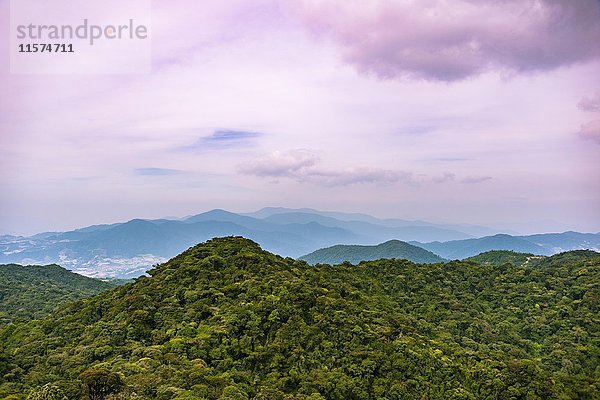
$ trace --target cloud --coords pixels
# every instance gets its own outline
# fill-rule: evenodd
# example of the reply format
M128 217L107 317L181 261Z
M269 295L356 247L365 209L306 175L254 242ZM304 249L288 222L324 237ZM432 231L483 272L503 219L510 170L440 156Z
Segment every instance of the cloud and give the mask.
M443 183L447 182L454 181L456 177L454 173L447 173L449 172L445 173L441 176L433 178L433 182L436 183Z
M138 168L133 171L138 175L143 176L168 176L177 175L183 173L183 171L174 169L159 168L155 167L148 167L144 168Z
M385 186L397 183L409 186L418 187L425 183L437 183L453 182L458 179L455 173L445 172L439 176L429 177L423 174L416 175L412 172L381 168L363 167L358 167L343 169L337 169L325 168L320 165L320 159L313 151L305 149L296 149L285 152L277 151L237 165L238 173L257 176L263 178L289 178L301 183L306 182L328 187L346 186L360 184L365 184ZM491 179L491 176L467 176L460 180L461 183L472 184L481 183Z
M276 151L248 162L238 165L238 172L243 174L274 178L286 177L301 182L309 182L324 186L344 186L356 184L388 184L400 182L412 185L416 184L410 172L396 171L387 169L359 167L346 170L330 170L321 168L318 164L320 159L314 152L304 149L298 149L285 152Z
M386 185L396 183L401 183L415 186L419 184L413 179L413 175L409 172L375 168L355 168L355 169L343 171L326 171L320 170L308 171L304 179L326 186L334 187L335 186L344 186L358 184L373 184Z
M490 176L467 176L461 180L462 183L469 184L476 184L484 182L492 179L492 177Z
M242 164L238 166L238 171L247 174L265 177L296 177L302 175L302 170L313 166L320 160L317 156L309 150L303 149L298 149L285 152L276 151L249 162Z
M582 98L578 104L578 108L583 111L590 112L595 112L600 111L600 91L589 97L586 97Z
M257 132L250 131L232 130L216 130L213 134L202 138L202 141L206 143L224 144L236 143L241 141L245 141L259 137L261 134Z
M199 138L194 144L180 148L180 150L189 151L196 151L220 149L227 149L243 147L248 147L254 145L256 139L262 136L263 134L259 132L252 131L234 130L225 129L223 130L216 130L210 135Z
M460 80L489 71L519 73L551 70L565 65L592 60L600 57L600 3L596 0L460 0L449 2L444 0L412 1L367 0L363 1L303 0L293 9L307 28L319 37L328 37L341 46L343 58L361 73L372 74L383 79L409 77L446 81Z
M582 125L578 133L580 137L586 140L590 140L596 143L596 144L600 144L600 119L596 120L593 120L587 123Z

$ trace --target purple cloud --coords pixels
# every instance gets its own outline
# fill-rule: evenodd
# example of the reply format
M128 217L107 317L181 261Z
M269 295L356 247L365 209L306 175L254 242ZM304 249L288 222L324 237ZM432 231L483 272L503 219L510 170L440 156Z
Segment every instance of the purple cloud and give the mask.
M595 142L596 144L600 144L600 119L596 120L593 120L587 123L582 125L578 133L581 138Z
M505 72L530 72L551 70L565 65L592 60L600 57L600 3L596 0L504 0L460 0L452 2L437 0L418 2L394 2L379 0L365 2L307 1L302 2L298 12L308 29L320 36L330 37L341 45L344 59L362 73L372 74L380 78L416 77L431 80L456 81L490 71Z
M347 170L332 170L324 169L318 166L320 160L316 154L307 149L299 149L286 152L277 151L248 162L238 165L238 172L243 174L274 178L285 177L301 182L309 182L328 187L353 185L354 184L389 184L399 182L412 185L416 185L411 172L389 170L389 169L359 167Z
M583 111L590 112L595 112L600 111L600 91L589 97L586 97L582 98L578 104L578 108Z
M254 175L262 177L288 177L301 175L304 169L314 166L319 160L315 154L308 150L302 149L297 149L286 152L276 151L249 162L244 163L238 166L238 171L245 174Z
M560 215L572 229L598 231L598 128L584 122L600 119L594 96L575 107L583 95L590 96L599 89L599 61L575 64L598 57L596 3L589 1L476 0L368 0L362 1L282 0L177 0L152 3L152 73L144 75L10 75L8 41L0 41L0 181L0 231L30 233L143 217L191 214L202 208L248 209L265 205L337 207L390 216L482 223L500 218L520 222ZM574 63L531 79L498 79L500 74L545 70ZM0 0L0 31L8 39L10 24L8 1ZM285 151L251 160L248 155L272 149L293 149L315 147L319 152ZM290 12L290 6L304 2L300 13ZM306 34L306 26L323 40L318 41ZM139 167L177 169L181 174ZM518 206L505 193L519 193ZM570 196L555 196L559 184ZM395 78L385 82L370 76ZM468 78L448 85L445 81ZM429 79L399 79L405 76ZM255 136L251 131L268 132Z
M413 186L418 186L418 183L414 180L411 172L401 171L396 171L387 169L373 168L355 168L355 169L344 171L326 171L320 170L308 171L306 179L321 185L330 187L351 185L358 184L371 184L386 185L396 183L401 183Z
M433 178L433 182L436 183L442 183L454 181L456 177L454 173L450 173L448 172L440 176Z

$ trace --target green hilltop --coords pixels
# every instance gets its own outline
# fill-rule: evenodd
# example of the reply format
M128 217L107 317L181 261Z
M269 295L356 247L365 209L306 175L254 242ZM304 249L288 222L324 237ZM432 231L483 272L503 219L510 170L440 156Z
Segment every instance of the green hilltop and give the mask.
M371 246L363 245L339 245L317 250L299 258L312 265L317 264L338 264L346 261L354 264L358 264L362 261L368 261L380 259L405 259L417 263L433 263L445 261L444 259L429 251L402 241L396 240L391 240L380 244Z
M11 322L39 317L55 309L59 306L77 300L88 297L115 286L114 284L86 277L69 271L57 265L35 266L25 266L13 264L0 265L0 326Z
M478 254L478 255L466 258L464 260L486 265L502 265L506 263L516 265L523 265L531 260L544 258L543 256L539 256L529 253L523 253L507 250L493 250Z
M534 260L534 265L549 267L558 266L591 260L600 261L600 253L590 250L574 250L566 252L560 253L549 257L545 257Z
M520 265L526 265L542 267L547 267L558 266L597 259L600 259L600 253L590 250L574 250L553 255L554 256L541 256L528 253L522 253L506 250L494 250L478 254L478 255L464 259L464 261L469 261L485 265L501 265L505 264Z
M458 261L425 265L402 260L376 260L355 265L313 265L265 252L256 243L239 237L214 239L196 246L152 270L149 276L63 307L41 319L0 328L0 399L35 399L313 399L597 399L600 361L598 305L600 298L600 260L586 257L545 268L507 264L494 266Z

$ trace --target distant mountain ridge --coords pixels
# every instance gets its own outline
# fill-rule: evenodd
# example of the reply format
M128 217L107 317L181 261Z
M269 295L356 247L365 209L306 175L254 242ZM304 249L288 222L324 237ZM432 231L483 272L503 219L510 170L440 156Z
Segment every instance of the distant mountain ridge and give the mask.
M267 250L285 256L298 257L318 249L338 244L375 244L393 239L408 240L446 240L470 238L470 234L444 226L422 222L383 220L361 214L335 213L340 219L315 211L305 210L278 209L273 213L262 209L257 216L238 214L218 209L176 220L162 219L150 220L134 219L124 223L94 225L67 232L45 232L28 237L0 236L0 263L39 264L57 263L67 268L89 276L113 276L124 278L139 276L154 265L161 263L189 247L212 238L233 235L243 236L259 243ZM353 218L362 219L356 222Z
M373 246L349 245L338 245L318 250L298 258L307 262L312 265L317 264L339 264L346 261L353 264L357 264L362 261L370 261L380 259L405 259L412 262L426 264L445 261L441 257L429 251L402 241L392 240Z
M152 220L134 219L124 223L94 225L66 232L45 232L28 237L0 236L0 263L37 264L49 264L54 263L88 276L130 278L139 276L154 265L159 264L189 247L212 238L235 235L245 237L260 243L263 248L277 254L296 258L320 249L337 245L375 245L391 240L400 240L425 249L447 259L468 257L490 250L510 250L548 255L571 249L600 249L599 235L573 232L518 237L505 234L489 236L494 230L485 227L459 224L453 225L395 219L380 219L364 214L353 214L337 212L325 212L309 209L265 208L254 213L240 214L218 209L179 219L158 219Z
M494 235L481 238L444 242L421 243L415 242L406 243L392 240L375 246L340 245L323 248L299 258L312 264L321 263L340 263L344 261L355 263L383 258L401 258L420 263L437 262L447 259L456 259L472 261L485 264L498 265L509 263L519 266L528 260L574 250L574 255L581 251L582 257L588 257L600 249L600 234L583 234L575 232L566 232L561 234L544 234L520 237L503 234ZM425 250L438 259L428 261L418 256L422 255L413 249ZM561 237L564 237L563 247L557 247ZM399 243L408 244L412 248L399 247ZM415 255L416 259L411 259L411 255Z
M424 248L447 259L463 259L475 256L481 253L494 250L506 250L537 255L549 255L572 250L600 250L600 233L582 233L569 231L562 233L556 233L521 236L514 236L503 234L463 240L456 240L444 242L434 242L424 243L416 241L408 242L414 245Z
M493 234L499 231L488 227L470 224L434 224L426 221L418 220L407 220L395 218L382 219L363 213L350 213L331 211L321 211L310 208L301 208L295 209L280 207L266 207L256 212L241 214L244 215L264 219L284 214L306 214L326 217L340 221L353 222L364 222L377 225L394 228L403 227L415 227L419 226L424 227L428 226L446 230L462 232L464 234L477 237Z

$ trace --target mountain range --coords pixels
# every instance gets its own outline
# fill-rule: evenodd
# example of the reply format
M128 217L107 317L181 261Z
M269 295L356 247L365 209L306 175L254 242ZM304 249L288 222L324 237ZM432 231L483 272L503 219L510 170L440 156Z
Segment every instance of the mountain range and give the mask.
M495 264L500 264L508 262L518 265L526 261L540 258L566 251L580 249L596 249L600 246L599 235L570 232L559 234L538 235L519 237L501 234L474 239L444 242L425 243L413 242L409 243L393 240L373 246L357 245L336 245L318 250L298 258L314 265L319 263L338 264L344 262L358 263L362 261L367 261L388 258L404 259L419 263L433 263L445 261L449 259L462 259L486 264L492 258ZM561 243L560 238L564 238L561 244L573 246L567 249L555 247L556 243ZM444 258L437 254L444 254Z
M507 254L483 254L482 264L473 261L421 264L395 259L370 260L357 266L350 264L310 266L304 261L281 257L262 250L258 244L240 237L226 237L198 244L134 281L63 306L39 318L0 326L0 399L176 400L193 399L221 400L482 399L596 399L599 374L598 285L600 257L591 251L573 251L539 259L539 265L487 264ZM47 282L35 280L39 287Z
M54 263L88 276L129 278L139 276L154 265L161 263L193 245L215 237L237 235L246 237L259 243L267 250L280 255L296 258L320 249L336 245L375 245L391 240L400 240L421 247L446 259L469 257L488 250L503 249L547 255L573 249L600 249L600 235L571 232L559 234L545 234L519 237L506 234L493 236L499 232L487 227L463 224L436 224L423 221L413 221L398 219L380 219L364 214L319 211L311 209L265 208L256 212L241 214L218 209L180 219L157 219L153 220L135 219L122 223L95 225L66 232L46 232L27 237L6 235L0 237L0 263L39 264Z
M551 255L571 250L588 249L598 251L600 247L600 233L583 233L568 231L569 232L541 234L522 236L514 236L506 234L502 234L462 240L454 240L443 242L438 241L426 243L411 241L410 243L428 250L446 259L462 259L475 256L481 253L493 250L509 250L524 253L531 253L537 255Z

